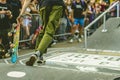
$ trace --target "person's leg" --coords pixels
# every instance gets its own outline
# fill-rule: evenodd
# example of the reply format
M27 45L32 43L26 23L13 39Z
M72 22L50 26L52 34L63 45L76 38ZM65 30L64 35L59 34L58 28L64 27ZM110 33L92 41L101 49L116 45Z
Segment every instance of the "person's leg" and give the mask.
M83 37L84 31L84 18L82 18L78 21L81 21L79 22L80 26L79 24L80 29L80 33L81 37Z
M25 22L24 29L25 30L24 41L26 38L27 40L30 35L30 28L29 23L30 25L29 19L25 19Z
M58 34L65 34L66 32L67 23L67 19L64 17L60 19L60 23L58 31ZM65 36L59 36L59 40L62 41L60 40L65 40Z
M72 33L71 38L69 42L73 42L73 41L75 37L73 36L75 36L75 32L78 28L79 21L77 20L79 19L74 19L74 23L71 29L71 35Z
M44 52L48 47L48 46L51 42L53 40L53 36L55 33L58 26L59 20L62 15L63 8L60 6L54 6L49 16L49 20L47 24L44 28L44 30L43 28L44 34L39 45L37 49L38 50L42 53L44 53ZM42 20L45 21L45 19Z
M44 35L43 36L39 36L38 40L42 40L40 42L38 41L36 42L40 44L36 46L38 46L39 47L35 49L38 50L36 51L35 56L31 56L31 57L27 63L26 64L26 65L33 66L34 62L35 64L36 58L37 57L41 57L46 50L53 39L53 35L54 35L56 30L58 26L59 20L62 15L63 10L62 6L53 6L51 13L50 11L49 19L47 23L48 24L44 24L43 27L43 31ZM42 8L41 12L39 12L43 15L42 16L43 23L46 23L45 20L46 22L46 15L44 14L43 16L44 11L45 13L45 8Z

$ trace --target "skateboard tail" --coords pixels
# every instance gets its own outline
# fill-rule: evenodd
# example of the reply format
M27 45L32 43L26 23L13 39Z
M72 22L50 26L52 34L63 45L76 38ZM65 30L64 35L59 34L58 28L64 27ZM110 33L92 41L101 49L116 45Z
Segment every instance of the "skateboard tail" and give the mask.
M11 57L11 61L12 63L16 63L18 58L17 53L18 55L17 50L13 50L12 56Z
M11 61L12 63L16 63L17 61L17 55L15 54L13 55L12 56Z

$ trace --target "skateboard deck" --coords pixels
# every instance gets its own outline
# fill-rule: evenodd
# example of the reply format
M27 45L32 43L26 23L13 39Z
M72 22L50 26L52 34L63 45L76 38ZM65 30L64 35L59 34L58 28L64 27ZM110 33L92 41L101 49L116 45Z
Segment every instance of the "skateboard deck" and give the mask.
M18 58L18 50L19 44L20 30L20 26L16 24L13 25L14 28L13 41L12 45L14 46L11 48L12 55L11 53L11 61L12 63L16 63Z

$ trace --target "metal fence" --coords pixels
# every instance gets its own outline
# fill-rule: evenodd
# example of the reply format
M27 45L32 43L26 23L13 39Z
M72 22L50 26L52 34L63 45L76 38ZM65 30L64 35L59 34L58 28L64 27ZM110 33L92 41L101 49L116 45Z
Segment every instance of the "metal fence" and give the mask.
M29 30L30 32L30 36L34 33L34 32L42 23L42 21L39 15L40 14L30 14L32 15L31 20L30 26L31 25ZM31 39L31 37L27 38L29 39L23 39L24 34L25 36L25 31L24 31L22 26L21 25L20 36L20 41L18 42L24 42L32 40ZM23 17L25 16L24 14Z
M39 14L31 14L32 16L31 21L30 34L31 36L32 35L37 28L42 25L42 21ZM22 27L21 26L20 37L20 42L19 40L20 43L23 42L31 41L32 40L30 35L29 39L28 37L28 39L23 39L23 37L25 34L25 33ZM70 32L66 32L64 33L56 33L54 36L53 34L54 38L62 36L72 35L71 34ZM25 16L24 14L23 17Z

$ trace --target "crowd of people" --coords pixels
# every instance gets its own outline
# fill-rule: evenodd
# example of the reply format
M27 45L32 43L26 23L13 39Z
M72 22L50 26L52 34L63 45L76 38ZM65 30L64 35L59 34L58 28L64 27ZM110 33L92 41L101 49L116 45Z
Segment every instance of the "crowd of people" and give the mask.
M79 42L81 42L83 37L84 37L83 30L84 32L84 27L88 25L90 23L97 17L101 14L110 6L118 0L113 0L113 2L110 2L110 0L97 0L99 1L93 0L64 0L64 5L65 3L64 10L62 17L59 20L59 22L56 28L57 29L55 33L56 34L60 34L71 33L71 35L69 37L64 35L57 37L53 37L53 43L55 38L56 39L60 41L67 40L72 43L77 36L78 43ZM21 33L22 37L20 37L22 41L30 38L32 39L29 45L28 42L24 42L20 43L20 46L27 46L27 44L30 48L30 45L34 45L40 31L43 30L44 30L43 27L44 26L42 21L41 18L45 17L38 15L41 13L39 12L40 6L40 0L31 0L30 4L27 7L22 15L21 19L20 17ZM13 40L8 37L8 33L11 29L13 23L17 23L17 20L16 20L20 13L23 6L25 2L25 0L0 0L0 44L3 44L5 47L5 53L7 53L7 52L10 47L10 41ZM111 9L107 15L109 16L107 17L115 17L116 15L116 11L117 11L116 7L115 7ZM102 24L102 20L98 20L100 21L98 22L89 29L94 31ZM47 14L49 14L48 12Z

